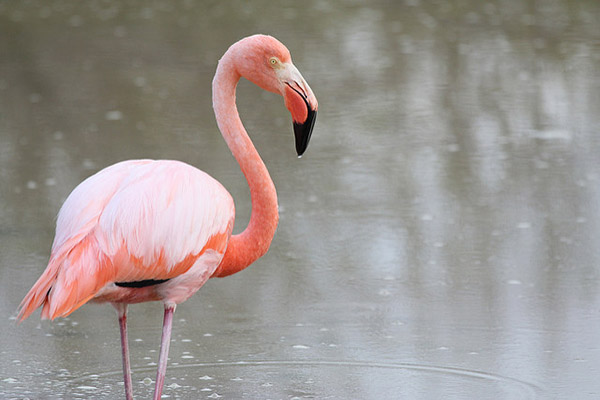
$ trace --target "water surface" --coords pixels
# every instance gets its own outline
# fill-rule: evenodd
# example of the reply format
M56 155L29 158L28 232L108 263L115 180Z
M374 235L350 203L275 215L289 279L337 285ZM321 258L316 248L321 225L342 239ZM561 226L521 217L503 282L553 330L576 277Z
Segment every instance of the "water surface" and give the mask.
M18 327L13 320L18 303L46 266L57 212L69 192L84 178L112 163L131 158L181 159L219 178L236 199L238 232L247 224L250 207L246 183L217 130L211 108L210 85L218 57L237 39L256 32L273 34L286 44L319 100L319 114L311 144L301 161L295 158L291 120L280 98L242 82L238 92L239 111L277 186L281 213L279 228L269 253L247 270L225 279L213 280L176 311L165 398L330 399L594 399L600 397L600 312L600 159L600 4L594 1L512 2L377 1L367 6L351 1L265 2L84 2L0 1L0 318L0 398L120 398L123 392L116 313L107 305L86 305L65 319L40 323L37 314ZM132 305L129 321L135 395L149 398L160 338L161 304Z

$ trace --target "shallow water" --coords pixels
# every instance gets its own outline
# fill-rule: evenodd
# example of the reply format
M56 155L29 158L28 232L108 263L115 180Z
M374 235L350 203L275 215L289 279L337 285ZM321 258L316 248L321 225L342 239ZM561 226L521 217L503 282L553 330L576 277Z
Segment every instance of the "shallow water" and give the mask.
M254 32L270 33L285 43L319 100L319 114L310 146L301 161L295 158L291 121L280 98L242 82L238 92L239 111L277 186L282 217L270 252L249 269L225 279L213 280L176 311L165 398L330 399L594 399L600 397L600 294L600 94L600 4L596 2L425 2L410 0L396 2L371 2L369 8L355 2L252 3L140 2L0 1L0 318L0 398L120 398L123 392L117 320L110 305L86 305L65 319L40 323L37 314L17 327L14 310L47 263L57 211L69 192L84 178L107 165L129 158L173 158L191 163L219 179L236 198L238 232L250 218L247 186L216 128L211 108L210 84L217 60L232 42ZM160 303L131 306L129 320L134 389L140 399L152 393L162 314Z

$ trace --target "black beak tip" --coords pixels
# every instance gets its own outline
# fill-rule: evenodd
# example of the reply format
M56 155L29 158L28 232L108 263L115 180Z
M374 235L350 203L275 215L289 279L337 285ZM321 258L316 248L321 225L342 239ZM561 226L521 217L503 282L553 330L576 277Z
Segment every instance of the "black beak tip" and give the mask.
M306 150L308 146L316 118L317 111L312 109L308 108L308 114L306 120L302 123L294 122L294 131L295 137L296 151L299 157L303 155Z

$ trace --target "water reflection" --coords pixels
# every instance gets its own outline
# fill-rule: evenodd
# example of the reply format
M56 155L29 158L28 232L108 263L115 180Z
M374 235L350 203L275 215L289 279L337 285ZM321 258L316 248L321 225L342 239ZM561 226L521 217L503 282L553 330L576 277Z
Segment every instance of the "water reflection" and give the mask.
M247 188L216 129L208 92L216 61L230 43L252 32L271 33L286 43L320 101L319 121L305 158L295 161L290 120L279 99L242 82L238 98L241 114L278 187L282 218L271 252L256 265L238 276L212 282L177 312L169 377L172 397L245 397L387 398L396 391L410 398L584 398L600 391L588 372L600 366L596 340L600 254L594 240L600 231L599 138L600 6L595 2L429 2L409 1L362 4L351 2L260 3L130 2L0 2L0 305L7 320L46 263L57 211L67 194L81 180L106 165L128 158L176 158L200 167L222 181L236 199L238 231L248 220ZM108 397L120 395L118 332L112 310L91 305L62 322L39 324L32 320L19 327L6 323L0 330L0 393L6 397ZM152 389L143 380L153 378L144 368L156 361L161 312L156 304L136 306L131 318L132 356L140 396ZM347 360L418 365L474 371L539 386L542 393L523 392L499 381L490 386L417 371L329 368L307 362ZM298 367L185 370L188 363L306 361ZM218 383L198 379L213 374Z

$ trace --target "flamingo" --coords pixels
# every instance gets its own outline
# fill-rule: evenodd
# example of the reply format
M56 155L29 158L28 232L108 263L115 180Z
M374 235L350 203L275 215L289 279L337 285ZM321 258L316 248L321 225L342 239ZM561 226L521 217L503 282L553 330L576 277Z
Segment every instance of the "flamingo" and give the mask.
M18 319L22 322L41 306L41 319L65 317L87 302L110 302L117 311L121 338L122 360L126 399L132 399L133 395L127 335L127 309L129 304L150 301L163 301L164 316L154 395L155 400L161 397L166 371L173 316L176 306L189 298L210 278L229 276L245 268L267 252L278 224L277 196L273 181L240 120L235 101L236 86L242 76L265 90L281 94L292 116L297 154L301 156L307 148L315 120L318 104L313 92L293 63L288 49L275 38L265 35L254 35L242 39L230 46L218 63L212 86L213 105L218 127L249 185L252 205L250 222L243 232L232 236L235 213L233 198L220 183L204 172L183 162L171 160L130 160L117 163L98 172L80 183L66 199L58 214L56 231L48 266L20 304Z

